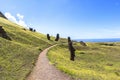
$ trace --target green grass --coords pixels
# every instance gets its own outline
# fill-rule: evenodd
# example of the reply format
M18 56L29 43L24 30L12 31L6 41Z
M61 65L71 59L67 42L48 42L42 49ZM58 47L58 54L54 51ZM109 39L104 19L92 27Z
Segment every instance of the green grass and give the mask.
M21 80L25 79L25 78L30 71L34 65L36 58L37 60L37 56L38 56L40 51L36 48L26 46L12 42L5 40L0 38L0 43L3 43L1 44L0 45L0 80Z
M40 52L46 48L56 43L54 42L56 41L50 40L52 41L48 41L46 38L46 35L40 34L42 33L32 32L28 30L24 30L23 27L9 21L5 19L1 18L0 19L0 26L3 26L3 28L6 32L8 36L13 40L11 41L10 41L0 37L0 80L25 80L25 79L31 71L32 70L34 65L35 65L35 61L36 61ZM54 39L53 36L52 39Z
M48 57L51 62L51 64L55 65L57 68L68 74L73 77L73 78L77 80L77 79L86 80L120 80L120 43L87 43L88 46L86 47L81 46L80 43L74 43L74 46L76 50L76 54L75 61L70 61L70 54L68 48L68 46L64 44L58 45L58 46L51 49L48 53Z

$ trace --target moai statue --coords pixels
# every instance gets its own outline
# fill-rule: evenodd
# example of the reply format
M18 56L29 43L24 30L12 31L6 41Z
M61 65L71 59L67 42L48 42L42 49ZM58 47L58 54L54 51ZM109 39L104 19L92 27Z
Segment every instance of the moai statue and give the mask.
M35 28L33 31L34 32L36 32Z
M80 40L80 44L83 46L87 46L85 42L81 41Z
M34 31L32 30L34 29L29 27L29 30L32 31Z
M6 31L1 27L3 26L0 26L0 37L4 38L8 40L12 40L11 39L7 34Z
M70 56L70 60L74 61L75 54L75 50L72 44L72 42L71 40L68 44L69 46Z
M47 34L47 39L50 40L50 36L51 35Z
M55 41L58 41L60 37L59 38L59 34L57 34L56 37Z
M71 42L71 39L72 38L68 37L68 43Z

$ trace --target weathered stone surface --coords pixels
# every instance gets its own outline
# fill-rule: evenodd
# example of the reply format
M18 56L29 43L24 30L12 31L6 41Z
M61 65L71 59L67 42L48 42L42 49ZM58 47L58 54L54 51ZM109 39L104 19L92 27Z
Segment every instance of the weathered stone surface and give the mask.
M70 60L74 61L75 55L75 49L72 44L72 41L68 42L68 43L70 54Z
M47 34L47 39L50 40L50 36L51 35Z
M0 27L0 37L10 40L12 39L10 38L2 27L1 25Z
M83 46L87 46L85 42L81 41L80 40L80 44Z
M1 11L0 13L0 17L5 18L3 19L7 19Z
M72 38L68 37L68 43L71 42L71 39Z
M56 37L55 41L58 41L60 37L59 38L59 34L57 34Z

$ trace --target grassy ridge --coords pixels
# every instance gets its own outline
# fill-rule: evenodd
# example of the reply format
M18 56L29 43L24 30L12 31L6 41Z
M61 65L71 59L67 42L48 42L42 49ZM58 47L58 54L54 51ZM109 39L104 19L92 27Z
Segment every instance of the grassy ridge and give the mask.
M41 44L45 44L40 47L43 47L45 45L45 46L54 42L50 41L48 41L46 40L46 36L42 34L36 32L32 32L28 30L23 30L23 27L16 24L12 23L9 21L2 18L0 18L0 25L3 26L3 27L12 40L12 41L24 44L35 46L41 46L39 45ZM40 43L40 44L36 44L36 43Z
M7 35L13 40L11 41L10 41L0 37L0 80L24 80L28 74L32 69L39 54L43 49L52 45L56 42L52 41L49 41L47 40L45 35L35 32L32 32L28 30L24 30L23 27L20 26L5 19L1 18L0 19L0 26L3 26L3 28L7 33Z
M23 45L12 42L6 41L8 40L0 39L0 43L3 43L0 46L0 80L23 80L30 71L34 65L34 63L37 58L37 55L38 57L40 51L36 48L30 47Z
M102 44L100 43L88 43L88 46L86 47L80 46L80 44L78 43L74 43L74 47L76 48L76 56L75 61L71 61L69 60L70 54L69 56L68 46L63 44L58 46L54 48L49 51L48 56L51 62L51 64L55 65L57 68L72 76L72 77L76 79L87 80L120 80L120 43L116 43L113 45L109 45L110 43ZM109 44L107 45L105 44Z

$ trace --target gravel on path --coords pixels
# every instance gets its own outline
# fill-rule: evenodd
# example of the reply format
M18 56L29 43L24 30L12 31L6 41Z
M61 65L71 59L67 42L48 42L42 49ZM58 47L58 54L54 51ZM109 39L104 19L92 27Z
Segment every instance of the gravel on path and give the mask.
M41 52L36 63L36 65L33 70L27 78L27 80L72 80L72 78L64 73L58 70L51 64L50 64L48 59L46 55L49 49L55 46L52 46L48 48Z

